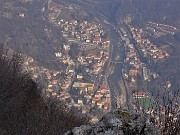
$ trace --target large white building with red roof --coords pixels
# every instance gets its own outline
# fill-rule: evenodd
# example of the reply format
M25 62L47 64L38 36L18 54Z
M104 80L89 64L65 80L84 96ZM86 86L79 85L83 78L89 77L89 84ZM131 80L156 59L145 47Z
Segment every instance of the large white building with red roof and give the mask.
M133 95L134 98L144 98L146 95L147 94L143 91L137 91L139 92L134 92Z

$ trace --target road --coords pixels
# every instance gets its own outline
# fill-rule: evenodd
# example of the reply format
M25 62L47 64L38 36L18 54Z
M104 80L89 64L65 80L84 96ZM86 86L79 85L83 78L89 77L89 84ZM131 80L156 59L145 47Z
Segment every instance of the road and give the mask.
M128 96L127 89L125 85L125 83L122 76L122 71L124 63L125 55L125 49L123 44L121 38L118 28L114 27L114 25L113 24L109 24L110 26L110 35L112 40L111 42L112 47L109 63L109 67L113 67L114 68L109 68L109 71L107 72L111 72L108 77L108 84L110 89L111 95L111 110L113 110L119 107L117 102L120 100L121 100L121 107L127 107L128 103L128 100L126 99L130 98ZM117 57L118 55L119 59L117 61ZM114 69L112 72L111 69ZM118 84L121 83L121 85Z

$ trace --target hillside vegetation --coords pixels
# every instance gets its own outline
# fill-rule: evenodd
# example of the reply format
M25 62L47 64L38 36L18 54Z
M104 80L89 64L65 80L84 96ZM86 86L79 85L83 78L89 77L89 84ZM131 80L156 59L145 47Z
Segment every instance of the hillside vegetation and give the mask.
M23 60L21 56L16 54L10 57L8 51L5 50L1 44L0 53L0 109L0 133L6 135L38 135L43 134L49 135L62 134L67 131L72 129L74 127L79 126L88 122L88 120L84 117L79 114L74 110L67 110L66 106L63 102L57 101L54 99L47 99L43 96L42 89L39 84L35 83L31 78L28 72L22 72L23 70L22 64Z

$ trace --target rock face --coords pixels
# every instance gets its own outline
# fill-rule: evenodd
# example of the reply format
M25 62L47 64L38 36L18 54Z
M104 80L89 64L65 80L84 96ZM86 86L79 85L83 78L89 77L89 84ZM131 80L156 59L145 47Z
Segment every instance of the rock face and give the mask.
M99 122L95 124L83 125L79 127L75 127L72 131L69 131L63 135L158 135L158 133L154 126L149 122L149 118L143 116L139 114L131 114L126 110L118 109L114 111L106 114L105 114Z

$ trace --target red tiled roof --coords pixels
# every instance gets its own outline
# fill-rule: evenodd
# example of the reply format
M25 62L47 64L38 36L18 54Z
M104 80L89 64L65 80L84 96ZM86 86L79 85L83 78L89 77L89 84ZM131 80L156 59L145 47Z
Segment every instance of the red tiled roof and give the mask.
M145 92L143 91L138 91L140 92L135 92L134 91L133 96L140 97L144 97L145 96Z

